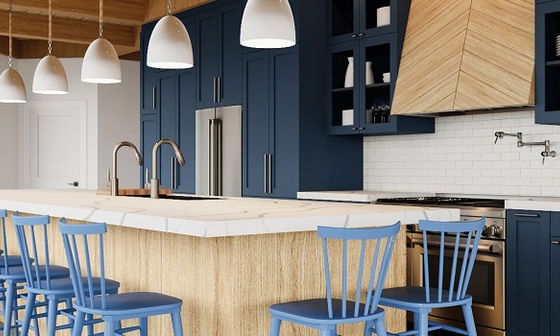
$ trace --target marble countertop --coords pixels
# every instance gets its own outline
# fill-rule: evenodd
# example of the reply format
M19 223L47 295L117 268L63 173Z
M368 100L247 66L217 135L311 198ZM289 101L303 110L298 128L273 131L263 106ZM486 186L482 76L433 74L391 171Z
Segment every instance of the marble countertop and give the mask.
M506 200L506 209L528 210L543 211L560 211L560 198L550 197L532 197L534 198L514 199Z
M344 202L369 203L373 203L377 201L377 199L384 198L422 197L435 196L435 193L407 192L370 191L362 190L350 190L348 191L324 191L302 192L298 192L297 197L301 200L331 201Z
M416 223L421 219L426 219L447 221L459 219L459 211L455 209L441 209L414 207L329 202L244 198L224 198L209 200L190 200L150 199L96 195L95 191L61 190L20 190L0 190L0 209L47 215L91 222L104 222L113 225L203 237L216 237L303 231L315 231L318 225L346 227L384 226L400 221L404 224Z

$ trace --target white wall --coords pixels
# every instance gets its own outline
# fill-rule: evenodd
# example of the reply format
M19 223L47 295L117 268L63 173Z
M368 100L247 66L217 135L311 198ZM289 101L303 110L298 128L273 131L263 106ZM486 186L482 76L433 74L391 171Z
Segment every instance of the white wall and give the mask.
M444 193L503 195L560 196L560 130L560 126L534 125L534 111L494 113L460 116L440 117L436 119L436 134L371 137L364 138L364 189L371 190L404 191L424 191ZM551 140L553 149L559 153L559 157L555 159L547 159L543 166L540 153L545 147L517 148L515 138L504 138L494 145L495 131L523 132L525 141L536 141Z
M8 189L17 188L18 184L18 147L17 143L18 135L18 109L17 105L4 104L0 104L0 189ZM4 71L7 66L7 57L3 55L0 55L0 71Z
M112 152L115 144L124 140L132 142L140 149L140 69L139 62L127 61L121 61L123 76L123 85L99 85L99 115L98 119L99 131L98 146L99 164L98 179L100 187L105 187L107 180L106 170L112 166ZM140 171L132 151L128 148L123 148L119 151L118 160L118 175L120 188L135 188L139 187Z

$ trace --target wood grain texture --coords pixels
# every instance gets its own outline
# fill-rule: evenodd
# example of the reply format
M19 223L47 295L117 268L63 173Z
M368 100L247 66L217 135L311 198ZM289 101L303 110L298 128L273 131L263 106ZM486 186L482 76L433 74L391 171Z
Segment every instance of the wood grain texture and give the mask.
M534 100L534 0L475 0L445 1L413 0L410 14L393 103L392 114L426 114L446 111L533 104ZM450 78L456 78L455 87L449 82ZM444 89L437 93L436 89Z
M325 290L323 277L322 254L320 242L315 232L306 232L215 238L202 238L111 226L109 226L106 243L107 276L121 282L121 292L140 291L157 291L184 299L182 314L185 335L198 336L258 336L267 335L270 318L268 308L271 304L293 300L323 297ZM405 230L399 236L386 282L386 287L401 286L406 284L406 261ZM52 263L67 265L57 225L58 219L53 218L49 234ZM166 317L150 319L150 335L172 335L170 318ZM389 310L386 321L390 332L404 331L406 318L404 313ZM316 332L311 329L286 323L282 327L282 336L316 336ZM340 244L332 243L329 247L333 249L331 264L334 272L340 269L341 261ZM346 336L363 335L363 325L341 326L337 332ZM14 254L16 245L12 224L8 219L9 249ZM349 263L349 285L356 282L357 264ZM358 260L359 246L350 244L349 260ZM333 277L333 289L340 292L340 280ZM66 331L56 335L70 335Z
M167 0L146 0L145 22L149 22L160 18L167 14ZM215 1L213 0L175 0L173 6L173 12L176 13L208 3Z

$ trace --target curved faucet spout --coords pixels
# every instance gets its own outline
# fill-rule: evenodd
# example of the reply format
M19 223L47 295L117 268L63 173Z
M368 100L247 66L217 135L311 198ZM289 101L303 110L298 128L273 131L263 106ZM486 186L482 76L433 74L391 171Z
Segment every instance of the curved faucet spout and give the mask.
M112 168L113 170L111 182L111 194L114 196L118 196L118 191L119 185L118 187L117 160L117 155L120 149L124 147L130 147L134 153L137 162L139 166L143 166L143 160L141 155L136 146L130 142L126 141L122 141L115 146L113 150L113 157Z
M162 145L166 144L170 145L173 149L177 160L181 165L185 165L185 159L179 147L176 142L170 139L162 139L155 144L152 151L152 177L150 185L151 193L151 198L159 198L159 190L158 169L158 165L157 154L159 149Z

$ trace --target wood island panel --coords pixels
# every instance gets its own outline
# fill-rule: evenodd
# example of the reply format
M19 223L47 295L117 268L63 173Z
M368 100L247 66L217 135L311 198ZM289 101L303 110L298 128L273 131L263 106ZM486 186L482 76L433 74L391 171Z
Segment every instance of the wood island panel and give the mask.
M182 315L185 335L196 336L260 336L267 335L270 318L268 307L272 304L287 301L323 297L325 290L323 276L322 246L315 232L301 232L210 238L204 238L108 225L106 239L106 273L108 277L121 282L121 292L140 291L153 291L175 296L184 300ZM386 288L406 285L406 258L405 231L403 227L396 244L391 265L385 282ZM52 263L67 265L60 234L58 228L58 218L53 218L49 230L49 242ZM333 274L340 274L341 244L333 243L328 247L333 249L331 264L333 275L333 289L340 294L340 279ZM150 319L150 335L172 335L170 317ZM388 311L386 320L390 332L404 331L406 318L404 312ZM284 323L282 329L282 336L314 336L318 333L311 329ZM338 333L346 336L363 335L363 325L339 327ZM18 251L12 224L9 217L6 222L9 239L9 250L12 255ZM355 287L357 264L349 263L349 288ZM349 244L349 260L358 260L359 245ZM96 253L93 257L96 263L99 257ZM71 335L66 331L60 335ZM78 220L69 222L79 224Z

